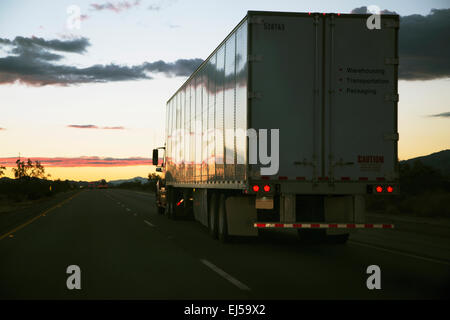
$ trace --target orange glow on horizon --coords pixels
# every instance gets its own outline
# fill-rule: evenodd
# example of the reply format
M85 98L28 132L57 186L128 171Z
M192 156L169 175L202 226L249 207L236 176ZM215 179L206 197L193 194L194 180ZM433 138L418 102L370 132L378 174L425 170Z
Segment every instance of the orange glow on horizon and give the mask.
M50 180L55 180L59 179L63 180L86 181L97 181L103 179L107 181L122 179L128 179L136 177L148 177L149 173L155 173L154 167L149 165L143 166L110 167L45 167L45 172L51 175ZM14 178L12 168L8 168L5 172L5 177Z

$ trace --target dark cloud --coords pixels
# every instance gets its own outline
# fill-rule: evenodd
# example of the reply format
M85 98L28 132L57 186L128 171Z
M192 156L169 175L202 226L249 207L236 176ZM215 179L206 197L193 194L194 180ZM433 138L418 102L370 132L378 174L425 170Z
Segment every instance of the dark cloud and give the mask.
M86 48L90 45L88 38L81 38L66 40L46 40L42 38L34 37L28 38L19 36L12 40L7 39L3 38L0 38L0 45L8 45L13 47L20 52L13 52L15 53L19 53L23 51L34 51L51 50L69 53L76 53L80 54L86 52Z
M90 42L86 38L63 40L45 40L41 38L31 38L17 37L13 40L0 38L0 47L5 47L11 55L0 58L0 84L9 84L17 81L25 84L37 86L52 85L66 85L86 83L151 79L150 72L160 72L168 76L189 76L201 63L202 59L181 59L170 63L162 61L152 62L146 62L142 64L133 66L126 66L114 64L104 65L95 65L84 68L80 68L68 65L54 64L52 62L60 60L64 57L60 53L84 53Z
M399 71L399 78L406 80L427 80L450 77L450 40L450 9L432 9L430 14L424 16L417 14L400 17L399 42L399 56L400 60ZM367 6L357 8L353 9L351 13L367 13ZM382 10L381 14L396 14L395 12L387 10Z
M154 62L150 63L146 62L147 63L142 64L142 68L147 71L152 72L160 72L165 74L168 76L190 76L195 69L204 61L198 58L196 59L179 59L172 63L167 63L161 60Z
M449 118L450 116L450 112L445 112L443 113L431 115L429 116L432 117L436 117Z
M351 11L350 12L350 13L357 14L366 14L367 12L367 7L365 6L361 6L363 7L356 8Z
M355 8L349 13L356 14L366 14L368 13L367 8L367 6L363 6L361 7Z
M372 13L368 11L368 7L367 6L364 6L356 8L351 11L352 14L372 14ZM393 11L390 11L386 9L382 10L380 10L380 14L394 14L396 15L397 13Z
M91 9L97 11L109 10L118 13L122 11L127 10L140 5L141 0L135 0L134 2L130 1L125 1L111 2L101 3L103 4L96 3L90 4Z
M400 58L399 75L400 78L410 80L426 80L440 78L450 77L450 9L432 9L430 14L425 16L417 15L404 16L400 18L399 45L399 54Z

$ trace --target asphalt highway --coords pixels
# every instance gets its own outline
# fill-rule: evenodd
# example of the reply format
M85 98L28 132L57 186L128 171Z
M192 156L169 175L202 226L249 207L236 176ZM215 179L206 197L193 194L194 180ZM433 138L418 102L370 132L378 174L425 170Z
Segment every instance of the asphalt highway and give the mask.
M328 244L308 244L300 242L294 233L265 230L257 239L242 239L225 244L211 238L206 228L192 220L170 220L156 212L153 195L134 191L110 189L106 190L87 190L68 194L25 210L20 221L5 217L13 222L2 224L0 236L0 299L448 299L450 295L450 237L414 234L397 230L366 230L352 236L346 245ZM379 265L381 273L381 290L369 290L365 282L369 276L365 271L369 265ZM72 265L79 266L81 289L69 290L66 284L68 277L67 268Z

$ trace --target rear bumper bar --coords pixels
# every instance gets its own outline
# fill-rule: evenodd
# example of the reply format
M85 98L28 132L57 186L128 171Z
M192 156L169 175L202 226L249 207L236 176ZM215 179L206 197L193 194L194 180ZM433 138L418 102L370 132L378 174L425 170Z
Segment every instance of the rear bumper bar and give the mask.
M391 224L366 224L344 223L309 223L311 222L305 223L300 222L290 223L273 223L257 222L253 224L255 228L278 228L301 229L393 229L395 225Z

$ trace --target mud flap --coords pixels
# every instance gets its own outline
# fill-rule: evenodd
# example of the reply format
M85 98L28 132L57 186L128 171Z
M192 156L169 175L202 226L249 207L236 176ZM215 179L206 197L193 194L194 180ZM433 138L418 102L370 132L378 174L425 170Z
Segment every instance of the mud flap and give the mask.
M255 206L255 198L249 197L243 197L231 196L226 199L226 207L228 230L228 234L231 236L258 236L258 229L254 227L254 224L257 220L257 212Z

